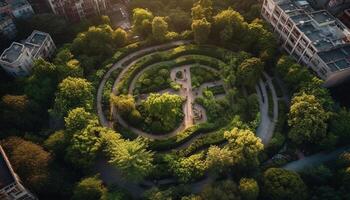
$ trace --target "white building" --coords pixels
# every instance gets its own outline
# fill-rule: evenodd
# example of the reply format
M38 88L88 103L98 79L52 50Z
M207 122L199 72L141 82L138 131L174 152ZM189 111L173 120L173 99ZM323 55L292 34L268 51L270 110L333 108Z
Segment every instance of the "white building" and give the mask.
M26 40L23 44L15 42L12 43L10 47L4 50L0 57L0 64L6 72L15 77L20 76L24 76L29 75L32 69L34 60L38 59L40 57L44 59L51 56L55 52L56 47L50 35L46 33L38 31L34 31Z
M3 200L37 200L37 198L26 189L21 183L17 175L12 168L12 167L4 151L0 145L0 199Z
M350 31L337 19L325 10L314 10L306 0L264 0L262 8L262 15L273 27L274 31L278 34L284 49L299 62L304 64L311 68L319 77L326 81L325 86L329 87L339 83L350 77Z

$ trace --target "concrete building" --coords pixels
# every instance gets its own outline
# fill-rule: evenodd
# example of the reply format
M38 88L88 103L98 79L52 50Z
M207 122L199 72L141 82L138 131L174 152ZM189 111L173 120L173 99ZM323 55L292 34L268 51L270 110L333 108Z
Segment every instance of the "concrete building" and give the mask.
M69 0L48 0L53 13L63 16L68 20L76 22L86 18L88 18L92 16L104 14L106 12L108 4L108 0L73 0L75 1Z
M15 38L16 34L17 34L17 30L14 22L12 17L8 14L7 13L4 13L0 14L0 34L4 36L9 39L11 39Z
M3 200L36 200L37 198L26 189L22 184L16 173L14 171L2 147L0 145L0 199Z
M21 18L23 19L31 17L33 14L34 16L34 11L32 7L27 0L9 0L8 2L10 3L11 7L11 9L12 15L16 18L20 19Z
M40 57L44 59L51 56L55 52L56 47L50 35L46 33L38 31L34 31L27 39L23 44L15 42L12 43L10 47L4 50L0 57L0 64L7 73L11 75L16 77L21 76L25 76L30 74L33 66L33 62Z
M304 64L311 68L317 75L325 81L325 86L328 87L338 84L350 77L350 32L348 28L326 10L316 10L310 6L309 2L305 0L264 0L262 8L262 16L272 25L274 30L278 35L284 49L300 63Z

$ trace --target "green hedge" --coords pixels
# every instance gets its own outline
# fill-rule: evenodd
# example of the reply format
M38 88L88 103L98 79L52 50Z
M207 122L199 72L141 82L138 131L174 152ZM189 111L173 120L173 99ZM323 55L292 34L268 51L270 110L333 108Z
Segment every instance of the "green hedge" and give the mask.
M165 151L173 149L178 147L182 145L190 140L194 137L198 135L207 133L213 131L218 128L212 123L201 123L203 124L198 124L188 128L179 133L175 136L171 138L164 140L157 140L151 141L149 146L151 150L160 151Z
M181 46L167 51L161 52L155 54L149 55L144 56L143 58L133 65L129 67L118 84L117 87L117 91L120 93L127 93L129 88L132 81L132 77L134 77L141 71L145 68L151 65L156 64L165 64L170 65L169 68L171 68L182 65L198 63L204 65L213 66L216 68L225 63L215 58L212 58L207 56L199 55L190 55L186 52L190 48L182 48L185 46ZM189 45L191 47L195 47L197 46ZM184 54L188 54L185 57ZM190 47L191 52L193 52Z

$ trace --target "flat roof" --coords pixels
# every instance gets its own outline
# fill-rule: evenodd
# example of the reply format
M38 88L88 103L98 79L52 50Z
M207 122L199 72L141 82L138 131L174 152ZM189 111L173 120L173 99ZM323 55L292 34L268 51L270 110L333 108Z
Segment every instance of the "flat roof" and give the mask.
M41 46L44 41L46 38L47 36L48 38L48 34L44 33L45 32L33 31L33 33L28 37L27 42L37 45Z
M13 176L9 166L6 161L7 158L4 151L2 149L0 145L0 189L14 182L15 182L15 178Z
M27 0L12 0L11 3L11 7L15 9L17 8L21 8L19 7L30 5Z
M22 53L23 51L24 45L21 44L16 42L13 42L10 47L5 50L2 54L0 58L0 60L10 63L12 63L17 60Z
M345 46L344 46L327 51L318 53L319 57L324 61L331 70L331 71L335 71L345 69L350 67L350 44Z

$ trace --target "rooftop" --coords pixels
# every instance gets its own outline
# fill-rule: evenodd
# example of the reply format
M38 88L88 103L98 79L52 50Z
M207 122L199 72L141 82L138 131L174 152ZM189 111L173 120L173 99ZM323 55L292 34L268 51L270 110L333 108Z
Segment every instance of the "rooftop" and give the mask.
M1 147L0 145L0 189L14 182L15 182L15 178L13 177L12 172L10 169L10 167L6 160L7 160L6 154L5 153Z
M11 6L13 9L20 8L20 7L30 5L27 0L12 0L11 2Z
M325 10L316 10L312 8L308 1L304 0L274 0L285 13L290 16L291 19L297 26L307 37L312 43L315 48L319 51L327 51L331 49L336 48L340 45L346 44L347 37L350 37L346 30L346 27L338 21L335 17L330 14Z
M23 51L24 45L20 44L21 43L13 42L10 47L4 51L0 58L0 59L9 63L12 63L17 60L22 53Z
M0 0L0 7L4 7L8 5L8 3L4 0Z
M34 31L27 39L26 41L33 44L38 45L40 46L44 41L48 35L48 34L42 32L36 31Z
M336 71L344 69L350 67L350 44L345 46L344 46L328 51L317 53L328 66L332 71Z

